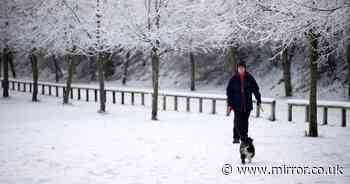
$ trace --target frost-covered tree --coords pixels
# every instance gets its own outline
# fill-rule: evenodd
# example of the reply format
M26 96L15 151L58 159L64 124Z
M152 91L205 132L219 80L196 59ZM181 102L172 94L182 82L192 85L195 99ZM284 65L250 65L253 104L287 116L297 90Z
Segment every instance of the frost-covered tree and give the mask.
M28 56L32 64L33 78L33 95L32 100L37 102L37 96L38 88L37 84L39 75L38 64L38 54L47 56L52 55L57 55L64 56L73 54L73 42L75 41L74 34L77 34L77 29L74 29L73 18L72 12L70 12L69 2L56 0L48 2L38 1L29 1L17 0L16 3L15 16L17 20L15 26L16 27L15 36L11 38L11 43L17 51L24 53ZM70 74L67 81L67 87L64 94L64 103L68 103L67 97L69 90L67 88L70 88L69 82L71 78Z
M14 21L13 17L11 13L11 8L12 10L14 6L13 2L9 1L10 0L5 0L2 4L0 8L0 49L1 63L4 67L0 67L3 71L3 76L2 85L1 83L3 90L3 97L9 97L9 73L8 68L9 70L9 64L11 57L11 48L9 44L9 42L12 36L12 28L13 28L12 24Z
M287 72L288 70L288 51L295 42L310 43L310 65L317 74L317 67L313 64L324 61L331 53L344 53L349 46L349 2L345 0L328 1L324 0L295 0L291 1L277 0L145 0L52 0L48 1L38 0L6 0L0 14L0 48L6 52L6 48L17 51L27 53L33 64L33 80L37 82L37 55L56 56L66 59L69 65L64 102L68 103L70 88L73 76L74 56L82 55L94 58L97 63L98 75L100 90L100 112L106 112L105 102L104 67L105 60L116 53L128 56L131 50L140 50L145 51L152 62L152 83L153 87L152 106L152 120L158 120L159 65L164 55L170 52L190 55L191 67L191 88L195 90L195 83L196 65L194 56L198 53L206 53L216 49L229 49L230 61L235 71L235 51L238 46L249 43L274 45L282 57ZM312 79L310 94L310 116L315 117L316 91L316 80ZM310 125L310 135L314 135L314 127L315 118L311 118ZM3 54L3 64L7 54ZM128 61L124 67L127 72ZM288 77L288 71L284 76ZM4 82L6 88L6 78Z
M169 39L173 30L170 30L166 21L168 21L171 15L167 14L171 11L169 7L169 0L147 0L143 1L137 0L122 2L121 5L121 14L128 24L127 23L127 27L130 32L129 33L131 39L130 46L135 47L141 48L145 50L149 50L151 56L152 64L152 84L153 88L152 99L152 120L158 120L158 101L159 79L159 67L161 52L166 52L167 47L165 46L170 44L171 39Z
M174 25L178 29L181 27L180 31L176 34L176 38L174 47L175 51L182 52L189 56L191 76L190 89L195 91L196 62L194 56L197 53L207 53L212 50L216 50L227 47L229 45L236 45L235 41L236 37L232 35L238 27L234 25L229 16L231 15L230 11L233 4L229 1L220 1L206 0L198 1L183 1L182 3L183 7L178 9L175 16L173 16Z
M332 53L346 48L349 41L350 19L350 2L346 0L326 1L328 0L295 0L291 1L275 0L243 1L237 1L237 6L243 7L234 12L237 24L246 31L242 32L248 39L252 39L261 42L267 41L277 43L281 49L279 54L292 45L296 41L303 41L309 43L310 80L310 93L309 97L310 109L309 136L318 136L317 127L317 63L322 62Z
M33 78L34 82L33 99L36 99L37 89L38 72L37 65L37 58L36 54L40 53L49 56L51 55L58 56L67 60L69 66L66 87L64 91L63 103L68 103L69 95L73 76L74 66L74 57L77 55L94 55L96 52L95 40L92 35L96 30L96 14L92 13L96 8L96 1L66 0L55 0L47 2L41 1L28 1L18 0L16 4L15 18L17 19L15 27L16 26L15 36L11 37L10 43L14 46L16 50L29 54L33 69Z
M181 0L177 1L165 0L134 0L121 2L121 15L126 20L126 26L129 37L131 40L127 45L145 50L150 50L152 65L152 82L153 86L152 109L152 119L157 120L159 78L159 62L164 54L171 52L185 53L191 55L198 52L207 52L212 49L229 45L227 41L230 37L235 38L231 35L234 33L233 25L226 23L231 20L226 18L233 14L229 14L231 6L228 6L226 1L202 0ZM192 67L195 60L192 58ZM192 72L193 80L194 82L194 72ZM194 68L193 66L191 71L195 71Z

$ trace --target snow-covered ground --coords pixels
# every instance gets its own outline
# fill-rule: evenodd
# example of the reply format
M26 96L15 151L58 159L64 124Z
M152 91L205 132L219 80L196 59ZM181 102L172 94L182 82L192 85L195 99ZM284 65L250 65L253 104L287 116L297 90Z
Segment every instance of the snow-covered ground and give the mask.
M0 184L67 183L73 184L126 183L162 183L169 184L188 183L192 184L205 183L347 183L350 179L350 127L344 128L340 127L340 116L334 115L330 125L319 127L320 138L308 138L303 136L308 124L302 122L304 115L301 110L295 112L295 123L286 122L284 101L278 101L277 122L271 122L264 118L257 118L251 117L249 135L254 138L256 149L256 155L252 163L247 165L251 167L278 166L316 167L341 166L343 174L339 175L270 175L266 174L248 175L239 174L236 167L241 166L238 151L238 145L232 145L232 116L190 113L169 111L160 111L159 115L160 121L155 122L150 120L150 109L141 106L119 105L108 104L108 111L105 115L97 113L98 105L93 102L73 101L73 105L62 105L60 98L40 96L41 101L37 103L30 102L30 93L11 92L11 99L0 99ZM222 173L223 164L231 164L233 168L233 173L228 175Z

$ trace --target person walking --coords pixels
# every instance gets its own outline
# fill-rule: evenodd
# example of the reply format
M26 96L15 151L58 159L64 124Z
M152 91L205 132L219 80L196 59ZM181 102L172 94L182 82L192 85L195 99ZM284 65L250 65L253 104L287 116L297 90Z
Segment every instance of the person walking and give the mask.
M246 70L246 63L242 61L237 64L238 72L234 75L233 75L228 84L226 92L227 96L227 100L230 111L234 111L233 136L233 144L237 143L244 138L248 137L248 127L249 123L248 120L251 112L253 108L252 99L252 95L253 93L257 102L257 108L260 108L261 102L261 95L259 91L259 87L254 77Z

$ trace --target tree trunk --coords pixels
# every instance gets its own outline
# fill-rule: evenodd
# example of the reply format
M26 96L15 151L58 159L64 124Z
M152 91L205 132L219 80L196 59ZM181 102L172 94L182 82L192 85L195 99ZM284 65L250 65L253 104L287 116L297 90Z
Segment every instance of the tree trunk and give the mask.
M9 58L8 54L9 50L8 48L5 48L3 54L3 72L4 78L2 82L3 92L3 97L9 97L9 83L8 76L9 78L8 73L8 62Z
M194 56L193 52L190 52L190 56L191 70L191 84L190 89L191 91L195 91L195 74L196 68Z
M152 66L152 84L153 88L152 103L152 120L158 120L158 100L159 80L159 72L160 58L159 51L160 41L158 40L157 39L155 45L153 45L151 54ZM155 4L154 2L156 15L155 21L155 25L158 30L159 30L160 26L160 3L157 1L159 0L155 0ZM152 27L149 27L149 31L150 29Z
M62 72L58 62L55 55L53 55L52 58L54 62L55 70L55 79L56 83L58 83L60 78L63 74L63 72Z
M290 61L288 57L288 50L286 47L284 50L283 48L282 56L283 74L284 78L285 96L288 97L292 96L292 92L291 77L291 73L290 71L291 65Z
M101 112L101 113L106 111L105 103L106 101L105 91L104 80L104 73L103 68L104 64L103 62L104 60L102 52L101 54L100 52L97 56L98 74L99 79L99 83L100 91L99 89L100 104L100 108L99 112Z
M145 67L147 63L146 63L148 59L143 59L142 63L143 62L142 66L143 65Z
M229 64L231 65L232 69L232 75L235 75L237 71L237 67L236 54L236 48L232 46L229 49Z
M9 60L8 61L10 65L11 70L13 78L16 78L16 74L14 65L13 60L13 53L11 52L8 53L8 58Z
M103 60L104 66L103 65L104 69L103 67L104 71L104 74L105 80L108 80L109 77L113 76L115 72L115 68L113 60L113 54L109 53L104 53L103 58L104 62Z
M317 37L311 30L309 33L309 47L310 57L309 55L310 69L311 74L310 77L310 89L309 102L310 106L309 113L309 136L312 137L317 137L318 135L317 120L317 80L318 74L317 67L318 57L318 53L317 48L318 50L318 42Z
M91 81L95 81L97 77L96 74L97 63L95 62L97 62L96 58L98 57L90 56L88 57L89 63L89 71L90 79Z
M125 85L127 80L128 70L130 58L130 52L127 52L123 68L123 73L122 84Z
M158 99L159 81L159 67L160 59L158 51L159 50L155 47L153 47L152 50L152 56L151 54L152 60L152 83L153 87L152 104L152 120L158 120L157 113L158 115Z
M347 47L346 53L347 59L346 57L348 68L348 80L347 78L348 84L348 98L350 98L350 43Z
M3 61L2 63L3 57L3 55L1 51L0 54L0 79L2 76L2 65Z
M71 90L71 86L74 73L74 65L75 67L74 58L76 56L69 55L67 56L68 60L68 77L66 83L66 87L64 91L63 100L63 104L67 104L69 103L69 99Z
M30 56L30 60L32 65L33 84L32 100L33 102L37 102L38 100L37 96L38 94L38 75L39 77L38 68L38 63L37 58L34 52L36 51L34 50L33 50Z

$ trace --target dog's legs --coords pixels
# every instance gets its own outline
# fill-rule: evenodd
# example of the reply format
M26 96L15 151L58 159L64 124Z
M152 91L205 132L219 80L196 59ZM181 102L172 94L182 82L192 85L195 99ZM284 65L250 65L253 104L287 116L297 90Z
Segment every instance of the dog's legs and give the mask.
M241 154L241 160L242 164L245 164L245 155L243 154Z
M252 158L253 157L249 156L246 158L248 159L248 163L251 163L252 162Z

